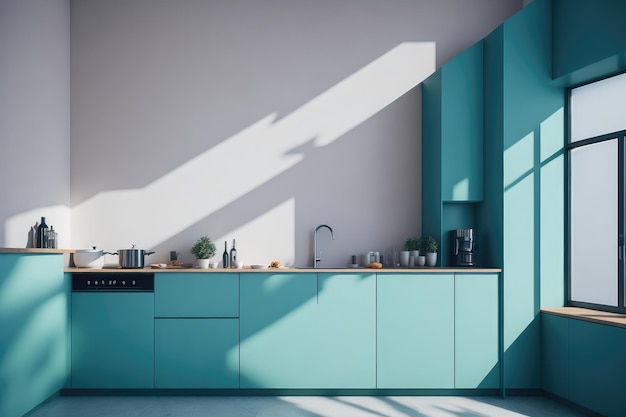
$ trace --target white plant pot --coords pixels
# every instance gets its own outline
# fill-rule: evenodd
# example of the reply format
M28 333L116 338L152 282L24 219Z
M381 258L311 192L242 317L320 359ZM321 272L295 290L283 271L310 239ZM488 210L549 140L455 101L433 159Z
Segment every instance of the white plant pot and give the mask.
M416 266L421 267L425 266L426 262L426 257L425 255L421 255L417 257Z
M426 266L432 267L436 265L437 259L437 254L436 252L434 253L427 253L425 254L425 258Z
M401 251L400 254L400 266L405 267L409 266L410 255L410 251Z
M209 267L210 260L208 259L197 259L199 268L204 269L208 269Z

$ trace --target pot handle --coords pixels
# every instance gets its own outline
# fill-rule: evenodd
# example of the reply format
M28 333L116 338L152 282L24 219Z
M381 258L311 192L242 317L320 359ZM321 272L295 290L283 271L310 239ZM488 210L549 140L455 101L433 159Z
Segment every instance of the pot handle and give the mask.
M150 255L155 253L157 252L151 251L147 251L143 254L146 255Z
M103 254L116 255L118 255L118 252L103 252Z

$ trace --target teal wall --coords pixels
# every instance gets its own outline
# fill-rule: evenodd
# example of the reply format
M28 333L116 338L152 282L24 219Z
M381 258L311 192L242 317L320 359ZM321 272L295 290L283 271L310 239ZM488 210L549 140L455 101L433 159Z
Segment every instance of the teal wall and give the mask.
M564 89L552 86L551 67L552 54L551 45L551 5L549 1L537 0L503 24L485 40L485 98L486 130L485 141L486 185L487 191L480 224L489 230L488 259L504 269L504 324L505 384L507 388L540 388L540 334L539 311L541 307L562 306L564 301L564 119ZM486 226L495 219L502 218L502 224Z
M624 16L626 16L626 2L622 0L553 0L554 30L553 44L554 48L554 58L553 77L566 85L573 85L593 80L614 73L626 70L626 25L624 25Z

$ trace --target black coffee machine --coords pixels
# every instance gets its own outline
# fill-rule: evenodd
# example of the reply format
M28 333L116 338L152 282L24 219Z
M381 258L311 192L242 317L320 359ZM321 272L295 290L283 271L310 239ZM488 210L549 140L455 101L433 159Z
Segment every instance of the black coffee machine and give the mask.
M467 267L475 266L476 243L474 237L473 229L456 229L449 232L450 236L451 258L454 266Z

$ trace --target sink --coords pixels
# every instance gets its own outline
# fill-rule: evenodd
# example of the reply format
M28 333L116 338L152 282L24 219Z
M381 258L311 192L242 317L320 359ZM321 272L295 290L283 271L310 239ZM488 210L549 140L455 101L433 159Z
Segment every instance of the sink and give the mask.
M321 267L315 268L311 266L308 266L304 267L293 267L296 269L315 270L315 269L319 270L332 269L355 269L357 268L343 266L341 267Z

